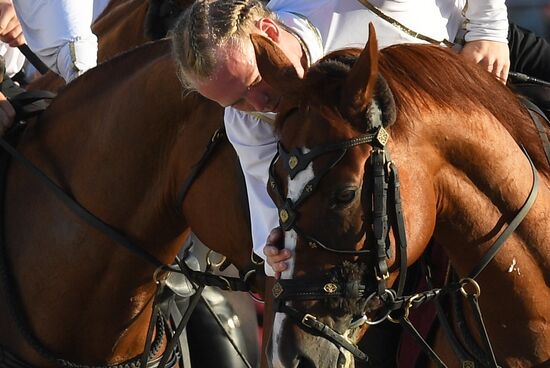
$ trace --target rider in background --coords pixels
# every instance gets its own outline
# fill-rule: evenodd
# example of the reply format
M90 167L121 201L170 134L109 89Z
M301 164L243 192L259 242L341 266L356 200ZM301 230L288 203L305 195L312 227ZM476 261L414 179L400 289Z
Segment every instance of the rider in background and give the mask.
M4 59L4 74L11 78L21 70L25 61L25 57L22 54L16 47L25 44L25 39L23 35L21 27L16 15L12 2L9 0L0 0L0 56ZM7 100L6 96L0 91L0 137L12 124L15 116L15 112L12 106Z
M279 250L283 237L278 225L278 212L266 190L269 164L276 151L277 140L272 124L281 98L262 80L257 67L253 48L249 37L251 33L259 33L271 39L290 59L301 77L308 66L330 52L345 47L363 47L368 39L368 23L373 22L377 31L379 47L402 43L424 43L422 39L404 31L369 10L363 1L319 0L272 0L265 6L258 0L197 0L180 18L173 31L173 51L181 81L186 88L194 90L225 107L225 124L227 135L238 155L244 173L249 201L254 252L267 258L267 275L277 275L288 267L284 261L292 255L288 249ZM465 59L479 64L502 81L506 82L510 64L509 48L507 44L508 24L506 7L503 0L470 0L464 14L454 0L423 1L421 7L417 1L379 1L372 1L384 14L413 30L436 40L454 40L459 36L465 43L461 53ZM513 58L530 54L528 49L519 48Z
M63 77L67 83L81 75L87 70L95 66L97 62L97 38L92 32L90 27L92 22L94 11L94 0L58 0L54 1L38 0L13 0L15 9L29 48L53 71Z
M54 1L36 0L13 0L0 0L0 40L12 46L0 45L6 48L5 58L8 69L15 59L20 58L18 69L20 71L23 60L20 53L15 47L20 46L27 42L31 50L53 71L61 76L68 83L97 64L97 38L92 32L90 27L94 19L101 14L109 0L58 0ZM13 123L15 113L13 108L4 95L0 93L0 137Z

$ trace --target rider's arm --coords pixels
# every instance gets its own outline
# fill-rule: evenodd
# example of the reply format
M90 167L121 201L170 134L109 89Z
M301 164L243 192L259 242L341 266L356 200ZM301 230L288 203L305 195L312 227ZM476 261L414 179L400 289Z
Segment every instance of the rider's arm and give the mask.
M255 253L265 259L263 249L271 229L278 227L278 213L275 205L267 193L268 170L270 162L276 152L277 142L275 133L271 125L252 116L228 106L225 110L225 123L226 133L238 156L244 175L249 205L253 245ZM274 276L273 270L266 264L265 270L267 275Z
M0 40L8 44L12 47L20 46L25 43L25 40L22 31L21 26L18 20L11 0L0 0Z
M60 75L68 82L95 66L97 61L97 39L90 29L93 13L93 0L58 0L54 1L40 0L16 0L14 5L26 39L30 48L38 55L47 66Z

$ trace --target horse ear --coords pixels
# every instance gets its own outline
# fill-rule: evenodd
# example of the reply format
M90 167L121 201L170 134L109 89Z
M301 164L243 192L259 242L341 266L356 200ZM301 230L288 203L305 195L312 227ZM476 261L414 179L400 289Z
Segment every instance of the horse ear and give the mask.
M369 38L365 47L349 73L342 90L340 105L344 114L353 119L359 113L361 114L365 112L373 95L378 75L378 61L379 55L375 29L371 21L369 24Z
M251 34L251 40L255 50L256 58L259 71L263 79L274 89L286 98L297 98L300 88L302 80L298 75L294 66L283 51L268 38L258 34Z

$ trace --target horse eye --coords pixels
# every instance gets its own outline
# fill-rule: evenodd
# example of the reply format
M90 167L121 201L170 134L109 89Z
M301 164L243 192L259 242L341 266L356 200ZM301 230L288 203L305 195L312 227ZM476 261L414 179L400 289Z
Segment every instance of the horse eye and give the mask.
M336 194L336 204L339 205L344 205L348 204L353 201L354 197L355 198L356 191L357 190L348 188L344 190L340 191Z

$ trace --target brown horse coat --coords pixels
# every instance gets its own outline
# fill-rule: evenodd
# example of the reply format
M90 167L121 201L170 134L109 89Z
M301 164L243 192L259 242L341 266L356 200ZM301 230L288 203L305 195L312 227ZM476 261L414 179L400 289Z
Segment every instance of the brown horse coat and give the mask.
M212 133L221 126L223 109L195 94L183 95L173 67L168 41L158 41L144 46L91 70L62 91L38 122L31 124L25 132L19 145L20 151L92 213L124 233L138 245L164 262L171 262L178 251L189 227L212 249L223 254L241 270L249 270L251 245L245 193L236 156L229 144L223 144L190 190L180 216L176 208L178 191L194 164L199 160ZM89 226L69 210L40 182L18 163L13 162L7 179L5 236L7 257L23 307L20 312L28 319L34 333L44 346L62 358L84 364L116 364L136 356L143 351L145 332L150 315L151 300L155 286L152 280L153 267ZM50 366L27 344L10 317L6 301L14 297L2 290L0 296L0 345L35 366Z

